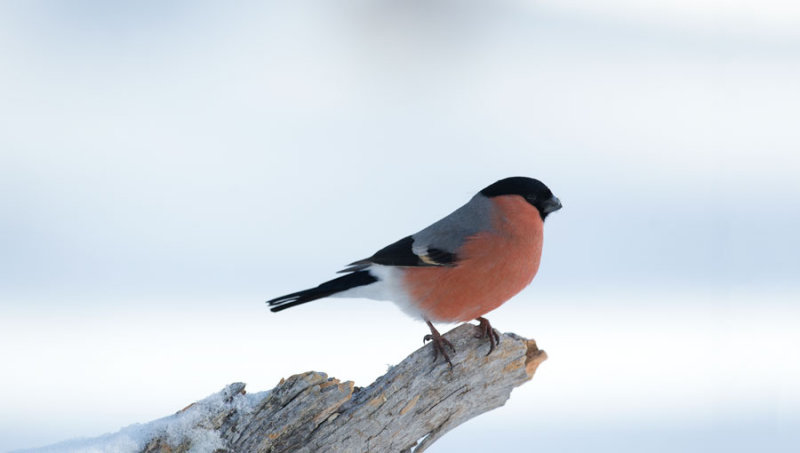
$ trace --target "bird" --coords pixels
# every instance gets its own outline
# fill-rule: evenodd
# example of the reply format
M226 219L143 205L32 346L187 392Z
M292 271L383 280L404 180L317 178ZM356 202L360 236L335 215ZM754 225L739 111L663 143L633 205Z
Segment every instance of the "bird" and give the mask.
M267 301L273 313L326 297L353 297L392 301L405 313L426 323L431 332L423 337L423 344L432 341L435 362L439 354L453 367L447 348L456 353L453 345L440 334L433 324L478 321L476 338L489 338L489 355L500 341L500 335L484 316L510 299L530 284L539 269L543 243L543 224L548 215L562 208L561 202L543 182L533 178L517 176L502 179L482 189L465 204L447 216L414 234L405 237L379 250L370 257L352 262L339 272L345 275L322 283L315 287L287 294Z

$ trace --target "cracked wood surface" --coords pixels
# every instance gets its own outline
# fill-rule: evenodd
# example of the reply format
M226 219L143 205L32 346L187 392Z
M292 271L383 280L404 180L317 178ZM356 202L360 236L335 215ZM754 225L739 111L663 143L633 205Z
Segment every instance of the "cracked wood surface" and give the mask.
M271 391L258 394L258 400L243 404L245 384L231 384L219 393L218 404L195 425L212 432L219 437L218 452L296 452L307 453L319 451L350 452L421 452L450 430L473 417L503 405L513 389L531 379L537 367L547 356L534 342L510 333L501 335L501 344L487 357L488 339L475 339L477 327L465 323L444 335L458 351L452 357L454 367L450 367L440 359L432 364L432 345L428 344L413 353L366 388L356 388L351 381L343 382L314 371L295 375L283 380ZM178 452L192 449L192 440L157 438L150 441L143 452Z

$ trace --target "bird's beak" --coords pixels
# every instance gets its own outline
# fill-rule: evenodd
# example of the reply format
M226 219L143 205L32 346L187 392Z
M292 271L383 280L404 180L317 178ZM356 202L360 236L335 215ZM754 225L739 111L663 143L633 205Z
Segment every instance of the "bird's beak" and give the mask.
M544 202L543 209L544 214L548 214L558 210L562 208L562 205L560 201L557 197L554 196L548 200Z

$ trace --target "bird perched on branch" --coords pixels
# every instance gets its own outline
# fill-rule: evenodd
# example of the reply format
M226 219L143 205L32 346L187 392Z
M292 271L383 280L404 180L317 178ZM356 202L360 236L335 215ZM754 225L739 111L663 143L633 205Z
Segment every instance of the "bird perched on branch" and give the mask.
M408 314L426 322L431 332L423 341L433 341L435 361L439 353L453 366L445 346L455 349L435 328L431 322L455 322L478 321L479 337L488 337L491 353L499 340L499 335L483 315L500 306L528 285L538 271L543 243L543 222L549 214L563 207L547 186L535 179L524 177L511 177L496 182L483 189L467 203L439 221L378 251L371 257L353 262L340 272L346 274L315 287L289 294L267 301L274 312L326 297L360 297L392 301Z

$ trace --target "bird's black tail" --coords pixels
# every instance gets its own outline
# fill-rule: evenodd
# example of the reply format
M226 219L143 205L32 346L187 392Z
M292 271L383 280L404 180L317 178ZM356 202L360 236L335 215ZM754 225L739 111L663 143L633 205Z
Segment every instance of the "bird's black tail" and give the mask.
M323 283L316 287L289 294L267 301L271 308L271 312L277 312L288 308L335 294L355 287L367 285L379 281L367 270L360 270Z

